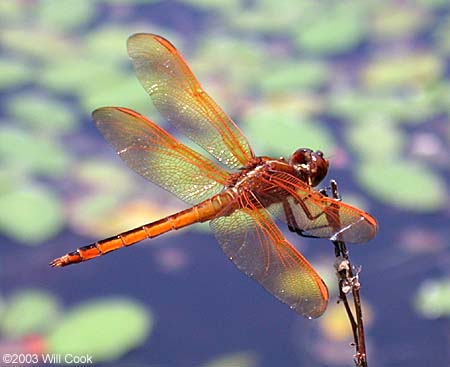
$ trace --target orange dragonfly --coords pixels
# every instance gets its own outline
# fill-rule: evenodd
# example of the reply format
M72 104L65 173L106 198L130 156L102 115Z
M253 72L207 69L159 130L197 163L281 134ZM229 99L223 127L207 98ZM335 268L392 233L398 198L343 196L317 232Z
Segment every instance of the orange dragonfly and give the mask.
M153 237L199 222L210 221L210 226L225 254L241 271L258 282L277 298L299 313L309 318L319 317L324 311L328 300L328 288L313 267L287 240L268 213L286 222L289 229L302 235L356 243L366 242L374 236L377 230L377 223L372 216L354 207L331 198L313 188L325 178L329 163L322 152L309 149L297 149L288 160L255 155L246 138L237 126L202 88L182 56L168 40L154 34L135 34L128 39L127 48L138 78L159 112L181 132L213 156L218 163L212 161L179 142L167 132L139 113L123 107L106 107L95 110L92 115L98 128L128 166L147 179L164 188L192 206L187 209L159 220L80 248L52 261L50 265L57 267L82 262Z

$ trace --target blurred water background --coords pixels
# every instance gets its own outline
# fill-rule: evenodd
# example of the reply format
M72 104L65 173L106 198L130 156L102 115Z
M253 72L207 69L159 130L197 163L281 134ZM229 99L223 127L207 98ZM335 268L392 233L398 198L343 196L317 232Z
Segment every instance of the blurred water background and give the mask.
M207 225L198 225L80 265L62 269L50 269L48 261L85 244L153 220L185 207L181 202L129 170L95 128L89 116L95 108L108 105L133 108L166 127L134 75L124 47L127 37L136 32L158 33L171 40L183 54L206 89L243 130L258 155L287 156L300 146L321 149L331 160L330 178L338 179L343 199L368 211L378 219L381 230L371 243L349 248L354 263L363 265L361 277L370 366L449 366L450 260L449 252L450 82L450 4L447 0L357 1L249 0L97 1L71 0L1 0L0 11L0 351L92 354L96 366L226 367L352 366L351 333L341 305L336 305L336 283L333 272L334 253L330 242L286 235L320 271L332 293L326 315L314 321L301 318L237 270L222 253Z

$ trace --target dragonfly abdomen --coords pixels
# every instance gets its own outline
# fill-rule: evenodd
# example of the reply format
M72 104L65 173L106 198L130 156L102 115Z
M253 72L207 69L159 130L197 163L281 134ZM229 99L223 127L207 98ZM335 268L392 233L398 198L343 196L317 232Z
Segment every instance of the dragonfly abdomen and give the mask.
M102 240L77 249L52 261L50 265L54 267L61 267L89 260L94 258L111 252L121 248L130 246L149 238L153 238L170 231L179 229L198 222L204 222L214 218L220 212L232 201L233 196L225 192L214 196L190 208L161 219L108 238Z

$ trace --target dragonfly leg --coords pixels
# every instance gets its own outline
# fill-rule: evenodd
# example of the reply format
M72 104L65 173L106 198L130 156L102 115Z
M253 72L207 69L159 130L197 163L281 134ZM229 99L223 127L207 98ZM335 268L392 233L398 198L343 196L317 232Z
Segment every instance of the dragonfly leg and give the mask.
M303 237L310 238L319 238L319 237L311 235L310 235L305 231L299 228L299 226L297 223L291 207L287 201L283 199L283 206L286 218L287 225L289 230Z
M331 197L337 201L342 201L342 199L339 193L337 182L336 180L330 180L330 186L325 188L320 189L319 192L323 195L327 197Z

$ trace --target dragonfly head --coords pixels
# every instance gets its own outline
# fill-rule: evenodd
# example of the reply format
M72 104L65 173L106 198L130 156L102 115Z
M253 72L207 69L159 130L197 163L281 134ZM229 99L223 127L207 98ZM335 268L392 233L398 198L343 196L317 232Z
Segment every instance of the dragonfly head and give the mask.
M306 182L313 187L318 185L325 177L327 173L329 164L328 160L323 157L323 152L319 151L314 151L310 149L306 148L300 148L293 153L289 161L296 171L299 178Z

